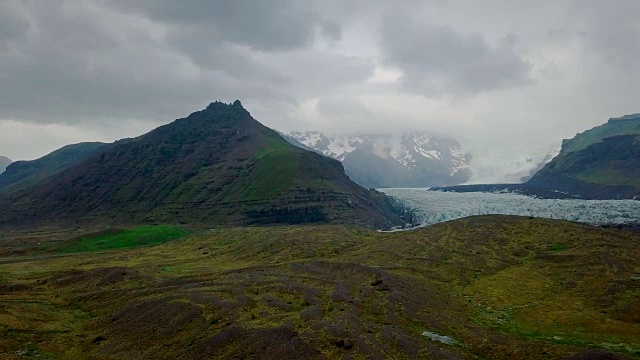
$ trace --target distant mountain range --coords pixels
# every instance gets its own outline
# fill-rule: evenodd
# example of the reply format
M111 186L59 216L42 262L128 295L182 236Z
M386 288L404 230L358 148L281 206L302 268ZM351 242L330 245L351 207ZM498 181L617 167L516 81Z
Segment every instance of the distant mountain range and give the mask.
M8 165L9 166L12 162L13 161L4 156L0 156L0 174L4 172Z
M27 188L32 185L37 185L39 181L45 180L50 177L54 176L80 162L92 155L106 149L109 144L97 142L88 142L65 146L39 159L31 161L17 161L8 166L5 172L0 175L0 192L11 192Z
M349 177L356 182L367 187L430 187L464 183L470 179L470 170L471 154L463 152L458 141L449 137L440 136L424 132L416 132L394 135L375 135L357 134L341 136L330 136L317 132L292 132L286 135L290 142L304 148L311 149L326 156L336 159L342 162Z
M607 123L576 135L573 139L563 140L561 152L524 184L512 185L491 184L487 185L471 185L439 188L440 190L461 192L478 191L512 191L544 197L556 197L594 199L640 199L640 114L622 117L610 119Z
M152 223L237 224L304 223L318 222L352 224L373 227L390 227L404 224L392 200L380 193L362 188L347 178L340 162L291 145L277 133L259 123L237 101L233 104L212 103L206 108L134 139L128 139L111 144L87 143L68 146L38 160L13 164L0 178L0 225L7 226L52 223Z

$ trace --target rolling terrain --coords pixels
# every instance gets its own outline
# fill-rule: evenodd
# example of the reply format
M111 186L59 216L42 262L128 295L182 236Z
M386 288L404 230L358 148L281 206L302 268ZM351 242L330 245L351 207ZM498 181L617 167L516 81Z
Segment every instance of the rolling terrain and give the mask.
M563 221L501 216L484 216L464 219L407 232L385 233L349 226L302 226L222 228L191 234L169 227L124 229L79 236L57 233L58 241L45 232L3 233L0 252L6 255L0 261L0 352L8 358L77 358L180 359L203 358L323 359L362 358L432 359L626 359L640 356L640 234L612 229L603 229ZM111 249L94 247L106 239L119 239Z
M53 224L62 227L77 224L111 224L170 223L244 225L279 223L342 223L381 228L404 225L391 199L378 192L360 187L348 178L339 162L289 144L277 133L259 123L237 101L233 104L212 103L208 107L137 138L117 142L111 145L102 145L59 170L53 172L55 176L43 176L37 161L10 168L4 180L16 175L15 183L29 185L7 193L0 200L0 226L8 227ZM59 154L55 153L40 163L50 167ZM21 179L18 169L36 168Z

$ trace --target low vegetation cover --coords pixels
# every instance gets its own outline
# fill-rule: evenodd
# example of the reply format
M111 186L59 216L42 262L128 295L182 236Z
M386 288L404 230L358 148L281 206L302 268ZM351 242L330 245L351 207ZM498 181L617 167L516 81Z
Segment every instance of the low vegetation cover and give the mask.
M0 258L0 352L11 358L65 358L190 359L197 358L326 359L359 358L428 359L599 359L640 358L640 234L630 231L600 228L563 221L507 216L482 216L457 220L407 232L383 233L357 227L320 225L222 228L211 229L176 241L163 242L166 234L180 235L174 227L146 227L79 239L48 241L60 249L69 249L79 243L90 244L79 253L39 253L38 239L6 235L0 249L3 255L19 247L21 256ZM108 236L122 247L140 245L146 231L160 245L105 251L101 244Z
M144 246L156 245L183 237L190 234L185 230L175 226L163 225L147 225L128 229L114 229L105 231L100 233L82 237L64 244L57 252L63 253L87 252L120 249L127 249Z

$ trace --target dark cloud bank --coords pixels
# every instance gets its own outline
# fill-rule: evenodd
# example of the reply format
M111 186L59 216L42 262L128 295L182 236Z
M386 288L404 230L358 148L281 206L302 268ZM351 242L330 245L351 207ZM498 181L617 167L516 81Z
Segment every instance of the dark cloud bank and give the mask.
M560 139L613 117L638 111L640 72L635 63L640 54L639 2L633 0L607 1L540 1L515 5L511 2L493 0L476 4L453 1L342 1L244 0L232 1L106 0L80 1L8 0L0 5L0 153L19 159L38 156L69 140L111 140L141 132L205 106L208 102L219 99L230 102L239 97L258 119L278 129L317 129L327 131L398 131L416 129L436 131L506 145L524 135L532 141Z

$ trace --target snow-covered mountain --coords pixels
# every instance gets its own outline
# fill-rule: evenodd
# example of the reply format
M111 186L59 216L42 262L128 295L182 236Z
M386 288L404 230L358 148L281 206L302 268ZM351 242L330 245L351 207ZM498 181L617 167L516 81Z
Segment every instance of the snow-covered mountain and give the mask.
M290 139L318 152L343 162L347 174L355 181L366 187L423 187L452 185L467 182L470 178L469 164L472 156L464 152L456 139L423 132L416 132L393 135L371 135L359 134L336 136L330 136L317 132L292 132L286 136Z

